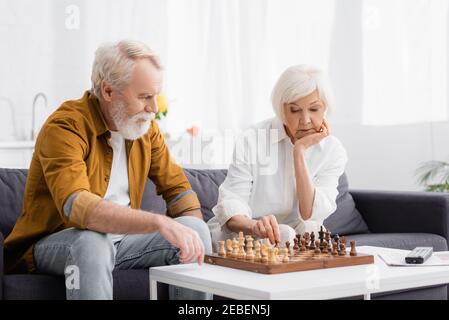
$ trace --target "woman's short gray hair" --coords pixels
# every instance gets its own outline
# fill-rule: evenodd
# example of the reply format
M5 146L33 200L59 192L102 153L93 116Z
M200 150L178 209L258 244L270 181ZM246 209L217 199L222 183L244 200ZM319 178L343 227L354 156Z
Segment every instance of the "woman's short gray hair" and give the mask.
M306 96L317 90L320 98L326 108L327 113L331 113L333 110L333 103L332 94L327 80L319 69L305 65L296 65L288 68L284 71L278 80L273 89L271 97L273 109L277 117L284 121L285 121L285 111L284 104L293 102Z
M93 65L91 78L92 84L92 91L98 98L102 98L101 89L101 84L102 80L107 81L111 86L120 90L131 80L136 60L141 59L147 59L151 61L156 68L161 69L159 58L153 51L142 42L126 40L123 40L115 43L106 43L100 46L96 51Z

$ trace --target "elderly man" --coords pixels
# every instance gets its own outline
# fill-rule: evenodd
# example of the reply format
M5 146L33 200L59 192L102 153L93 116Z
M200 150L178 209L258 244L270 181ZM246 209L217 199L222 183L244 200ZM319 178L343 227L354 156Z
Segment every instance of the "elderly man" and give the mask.
M115 44L107 44L97 50L92 73L92 91L87 91L80 100L65 101L48 119L39 133L27 180L22 213L6 242L6 267L8 272L34 272L57 275L64 275L69 267L79 269L79 288L73 286L67 287L67 299L112 299L113 293L112 269L146 268L152 266L203 261L204 254L211 251L210 233L201 215L199 202L181 168L172 160L159 128L153 119L158 110L156 99L161 89L162 78L160 63L154 53L142 43L122 41ZM139 210L147 177L153 181L167 203L167 216ZM206 298L202 293L170 287L171 298Z

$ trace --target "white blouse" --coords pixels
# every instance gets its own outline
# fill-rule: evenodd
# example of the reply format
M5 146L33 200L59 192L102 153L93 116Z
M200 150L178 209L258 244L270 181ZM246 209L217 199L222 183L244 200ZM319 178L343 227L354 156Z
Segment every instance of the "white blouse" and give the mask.
M308 148L305 152L305 159L307 167L315 188L315 194L311 218L305 222L300 216L296 191L296 183L293 159L293 152L294 146L287 134L281 120L276 118L267 120L248 129L236 141L234 151L233 160L230 166L225 180L219 189L219 196L217 204L212 210L215 216L209 220L208 224L212 234L225 231L230 232L224 224L235 215L245 215L252 219L256 219L269 214L275 215L279 224L286 224L294 227L303 225L303 230L312 231L317 230L324 220L336 210L337 187L339 178L344 172L347 161L347 154L340 141L335 137L331 135L325 138L319 143Z

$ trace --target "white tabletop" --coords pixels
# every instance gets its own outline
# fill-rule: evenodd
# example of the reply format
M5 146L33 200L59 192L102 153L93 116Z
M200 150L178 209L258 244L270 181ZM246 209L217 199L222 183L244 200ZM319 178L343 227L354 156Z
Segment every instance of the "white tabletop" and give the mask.
M152 289L156 287L156 281L207 292L236 299L330 299L362 295L366 297L373 293L421 287L449 283L449 266L427 267L389 267L376 254L383 251L403 251L401 250L364 246L356 248L358 252L375 255L375 264L296 272L268 275L207 264L184 264L150 268L150 278ZM155 290L151 290L152 298L156 298Z

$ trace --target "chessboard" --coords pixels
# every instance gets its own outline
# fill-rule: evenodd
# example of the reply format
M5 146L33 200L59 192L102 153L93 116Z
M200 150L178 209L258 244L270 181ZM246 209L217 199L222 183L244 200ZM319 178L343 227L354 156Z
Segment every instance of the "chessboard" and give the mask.
M350 252L346 250L346 238L335 235L331 241L330 231L324 231L322 227L319 233L319 240L315 240L315 233L306 233L302 235L296 235L293 247L288 241L282 248L279 244L271 245L269 241L265 239L255 241L251 236L244 236L242 232L239 233L239 238L230 239L218 242L218 252L213 253L204 257L206 263L249 271L266 274L274 274L318 269L369 264L374 263L374 256L357 253L355 240L350 242Z

